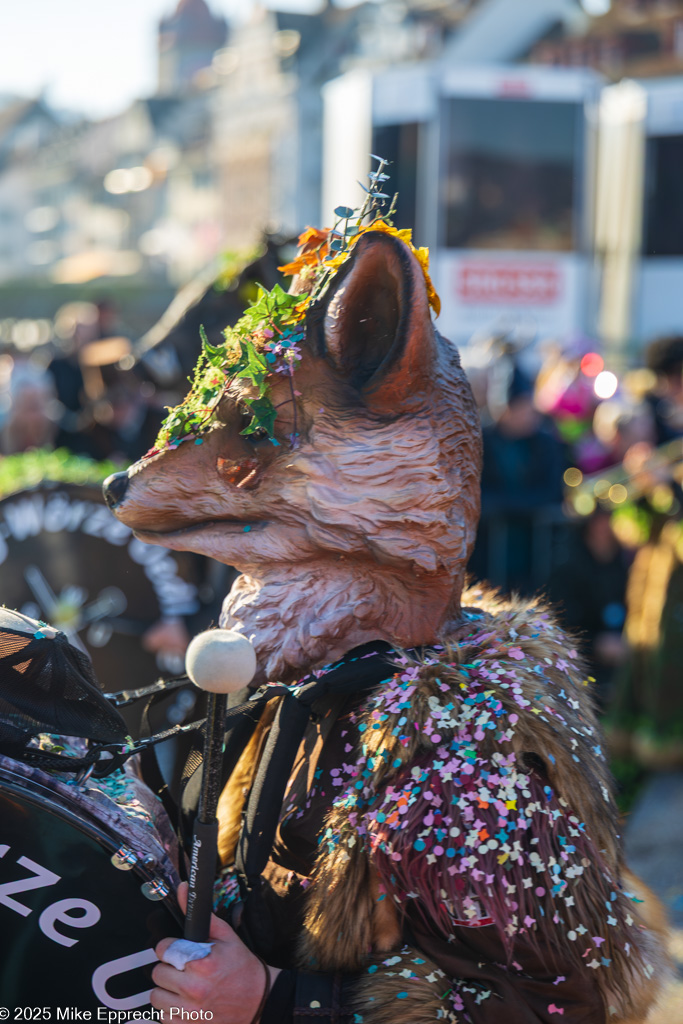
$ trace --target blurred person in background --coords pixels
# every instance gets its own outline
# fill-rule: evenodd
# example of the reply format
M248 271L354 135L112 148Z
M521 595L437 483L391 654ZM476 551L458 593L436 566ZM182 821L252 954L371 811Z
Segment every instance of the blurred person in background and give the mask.
M85 383L82 353L85 347L105 339L117 342L122 351L121 342L128 343L115 306L111 300L104 298L95 303L71 303L58 312L55 325L60 339L59 349L48 364L47 370L53 377L57 396L63 408L57 444L77 453L96 458L108 457L92 450L88 442L88 434L92 426L90 400ZM129 344L125 351L130 352Z
M594 391L594 376L604 365L602 358L592 350L593 344L590 339L579 337L564 345L553 344L549 346L537 378L536 401L538 407L553 423L559 437L567 444L571 463L585 473L595 472L610 464L609 456L604 446L594 433L594 414L600 403Z
M683 687L681 683L681 664L683 660L683 527L680 516L682 494L679 489L669 512L661 512L661 495L656 494L664 485L660 482L648 497L644 495L631 510L645 536L641 541L629 573L626 595L625 638L628 644L628 657L616 677L606 723L608 736L613 754L630 760L645 768L659 770L683 767Z
M90 342L82 347L79 358L83 376L85 400L79 441L82 451L98 460L108 459L127 465L137 460L153 446L163 417L163 412L154 405L155 388L139 368L134 368L130 342L125 337L114 337Z
M551 508L559 512L563 497L562 477L568 463L566 447L557 437L547 419L538 410L534 401L534 381L513 361L506 384L494 394L489 393L489 409L492 421L483 431L484 456L482 479L482 514L477 543L470 567L477 575L523 593L533 591L534 533L539 515Z
M0 447L4 455L15 454L41 448L52 448L57 434L61 406L57 399L52 378L43 370L26 361L15 362L6 380L2 404L5 410L0 436Z
M641 458L643 454L649 455L656 440L656 425L650 404L620 397L603 401L597 406L593 419L593 432L602 449L603 455L599 469L607 468L618 465L628 459L631 452L638 451Z
M683 336L675 335L657 339L648 346L647 353L647 367L656 374L656 385L645 399L652 411L656 431L655 442L658 446L683 435Z
M582 371L582 362L590 344L588 339L579 338L564 344L554 343L545 345L545 355L536 380L536 403L538 408L552 420L559 435L565 443L576 446L590 430L592 418L597 403L592 380Z
M572 536L564 559L553 571L548 584L548 593L551 601L559 606L562 622L567 628L580 636L597 684L597 696L601 705L606 706L611 698L615 669L624 663L628 650L622 632L626 616L626 592L629 568L629 557L612 529L610 512L597 507Z

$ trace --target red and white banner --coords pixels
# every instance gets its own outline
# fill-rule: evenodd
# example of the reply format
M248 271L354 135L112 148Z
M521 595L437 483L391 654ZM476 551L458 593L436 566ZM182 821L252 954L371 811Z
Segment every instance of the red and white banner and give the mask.
M442 313L437 325L444 334L461 343L477 332L504 329L522 320L542 336L568 337L582 330L586 312L584 306L586 265L583 258L575 254L541 254L441 250L434 254L432 263L434 283L442 301Z
M563 281L561 271L555 266L546 266L523 263L517 266L506 263L490 263L479 260L470 260L461 264L456 273L456 291L462 303L468 304L491 303L504 305L510 303L535 304L539 303L545 305L557 303L561 295Z

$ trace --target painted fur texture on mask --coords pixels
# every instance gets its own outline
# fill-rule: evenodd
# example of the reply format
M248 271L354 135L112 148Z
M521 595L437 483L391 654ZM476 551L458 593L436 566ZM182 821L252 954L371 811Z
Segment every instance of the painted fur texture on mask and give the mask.
M393 236L368 231L308 320L301 361L295 372L296 406L291 402L289 381L278 377L270 387L278 412L275 429L277 443L241 434L244 398L253 392L247 380L233 380L222 399L215 423L204 433L143 459L128 471L124 487L110 488L109 500L115 514L143 540L177 550L194 550L236 567L241 573L226 600L221 624L245 632L255 643L260 669L257 679L290 680L366 641L380 638L403 647L433 641L440 631L458 621L465 566L473 545L479 511L481 443L476 407L455 348L433 328L422 268L409 249ZM295 446L290 443L295 415L298 435Z

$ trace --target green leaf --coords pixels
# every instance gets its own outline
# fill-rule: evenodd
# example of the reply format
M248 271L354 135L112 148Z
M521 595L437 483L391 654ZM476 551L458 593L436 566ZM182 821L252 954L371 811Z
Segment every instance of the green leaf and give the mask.
M253 385L259 389L260 396L263 392L265 381L268 371L268 365L264 355L256 351L253 342L246 340L241 343L242 355L238 369L232 369L234 376L245 379L249 379Z
M241 431L241 435L247 435L255 433L259 429L265 429L270 437L273 436L276 414L276 410L269 398L260 398L245 401L252 415L252 419L246 428Z
M339 206L334 210L334 214L338 217L342 218L347 219L353 216L355 212L354 210L348 207L344 206Z
M214 367L221 367L225 360L225 350L219 346L214 346L209 343L203 324L199 330L203 350L209 363Z

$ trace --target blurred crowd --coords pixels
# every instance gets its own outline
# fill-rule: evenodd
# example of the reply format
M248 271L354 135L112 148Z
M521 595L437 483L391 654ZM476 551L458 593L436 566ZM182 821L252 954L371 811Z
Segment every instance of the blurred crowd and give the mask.
M660 338L648 346L642 365L616 375L588 339L543 345L506 334L477 344L465 357L481 413L484 445L481 524L470 570L474 577L526 596L541 591L559 608L565 626L579 634L589 657L597 697L607 717L614 715L614 735L631 757L634 743L652 744L663 731L671 736L672 758L681 757L683 712L677 679L678 654L683 655L683 607L675 602L678 568L683 560L683 533L679 532L683 499L678 471L683 460L683 383L683 337ZM71 303L57 312L52 340L27 352L7 347L0 354L0 449L4 455L62 446L73 453L129 465L152 447L166 405L176 402L133 357L128 333L115 304L104 298L95 304ZM652 620L652 607L659 608L659 620Z
M683 693L677 675L683 648L683 568L681 468L683 428L683 337L659 338L648 347L641 365L616 375L587 338L566 345L532 345L510 337L492 338L469 371L481 410L484 445L481 523L471 569L475 577L488 579L507 592L544 593L558 609L565 626L580 636L589 659L596 696L606 718L614 753L650 766L683 763Z
M155 383L133 358L128 333L117 308L111 300L104 298L96 303L69 303L57 312L50 341L27 351L8 346L0 356L0 451L4 454L14 454L37 448L65 448L74 453L98 460L108 459L127 465L141 456L152 446L162 418L165 396L158 394Z
M106 297L95 303L79 302L66 304L57 312L47 341L30 347L6 345L0 353L0 455L60 449L101 462L107 460L125 468L152 448L163 418L165 404L175 404L179 396L165 392L133 357L129 334L115 304ZM157 667L163 671L182 672L184 654L197 616L189 616L186 621L180 617L161 617L140 636L143 649L157 657ZM216 618L220 604L214 592L202 605L199 628ZM185 575L201 584L207 574L206 566L193 564L201 560L188 556Z

